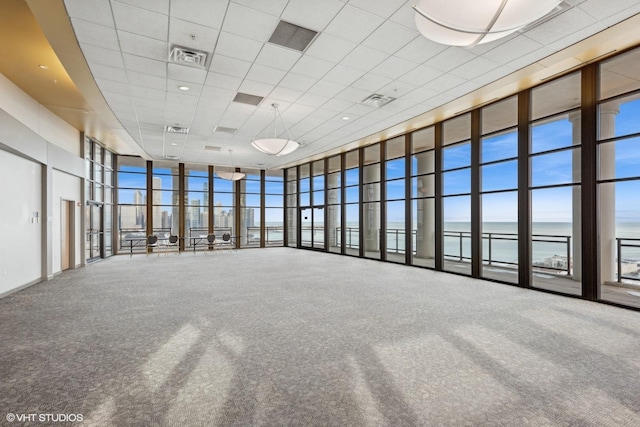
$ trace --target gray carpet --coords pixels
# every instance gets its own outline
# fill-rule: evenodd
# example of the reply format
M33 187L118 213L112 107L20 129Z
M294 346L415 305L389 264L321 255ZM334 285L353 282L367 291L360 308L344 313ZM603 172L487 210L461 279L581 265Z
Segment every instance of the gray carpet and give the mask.
M362 426L366 425L539 426L640 426L640 312L414 268L286 248L268 248L216 254L116 257L61 275L0 300L0 424L21 425L6 422L6 414L82 414L82 425L126 426L275 425Z

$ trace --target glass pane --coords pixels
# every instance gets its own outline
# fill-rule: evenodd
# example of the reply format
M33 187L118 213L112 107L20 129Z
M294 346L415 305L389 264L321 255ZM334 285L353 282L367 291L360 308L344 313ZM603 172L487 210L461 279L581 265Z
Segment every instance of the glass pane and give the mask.
M284 179L284 171L282 170L266 170L265 173L265 180L267 181L271 181L282 182Z
M386 179L388 180L397 178L401 178L405 176L405 161L404 157L399 159L392 160L386 162Z
M429 198L427 199L412 200L412 250L413 254L412 259L412 264L421 266L435 268L435 199Z
M323 208L313 208L313 224L312 228L313 240L313 248L324 248L325 243L324 224L324 213L325 213Z
M208 230L208 207L204 206L199 206L194 203L186 207L185 227L189 236L193 236L196 235L195 231L197 229L204 232L204 231ZM222 209L215 208L218 212Z
M376 182L380 181L380 164L376 162L376 164L365 166L363 172L363 182L366 183Z
M380 160L380 144L373 144L375 145L368 146L364 148L364 164L366 165L381 161Z
M489 165L481 166L481 176L482 192L511 189L517 189L518 185L518 177L517 160L496 163Z
M158 238L167 238L171 232L173 228L173 221L174 207L170 206L153 206L153 227L154 231L158 231ZM176 219L178 214L177 205L175 208ZM178 227L177 226L173 234L177 234Z
M447 145L465 140L471 138L471 117L470 112L461 116L448 120L443 123L443 145Z
M600 64L600 99L604 99L635 90L640 88L640 82L637 78L640 73L640 49L635 49L605 61Z
M633 134L640 132L640 121L637 119L640 114L640 94L634 94L629 96L601 104L598 109L599 127L599 139L605 139Z
M310 194L309 192L305 192L303 193L299 193L300 206L309 206L311 203Z
M297 247L297 208L289 208L286 213L287 217L286 219L287 223L287 246L292 247Z
M283 194L284 187L283 186L283 182L281 181L266 181L265 184L265 194Z
M370 184L365 184L363 187L363 202L377 201L381 200L380 199L380 183L374 183Z
M233 207L225 206L216 206L214 209L214 227L216 234L221 233L228 232L231 234L235 234L235 220L234 211ZM203 223L204 226L204 220Z
M397 262L404 263L406 250L405 215L405 201L393 201L386 203L386 244L387 260Z
M216 193L219 192L223 192L232 193L234 190L234 182L229 180L217 178L214 178L214 190Z
M348 169L357 168L359 167L359 150L352 150L354 151L347 152L346 155L344 169Z
M241 192L248 193L260 194L260 182L258 181L244 180L241 183Z
M517 97L513 96L505 100L497 102L483 108L481 112L481 130L482 134L486 134L516 126L518 113Z
M574 145L573 136L573 125L566 114L563 116L559 116L537 123L531 127L531 152L534 153L562 148ZM576 145L580 143L579 135L577 135L578 139L575 141Z
M130 204L141 205L145 204L146 198L146 190L135 189L118 189L118 200L119 204Z
M600 247L601 295L602 300L611 301L629 306L640 307L640 200L637 196L640 192L640 180L601 184L599 188L600 206L599 219Z
M146 206L135 206L131 205L129 206L118 206L118 219L119 229L123 231L142 231L142 237L146 237L144 231L146 227Z
M400 179L398 180L388 181L386 185L386 200L392 200L405 199L405 179Z
M518 195L516 191L482 195L482 277L513 283L518 283Z
M335 172L330 174L327 176L327 188L339 188L341 183L341 173L339 172Z
M359 169L357 168L355 169L350 169L346 171L346 175L345 180L346 180L345 185L358 185L359 183Z
M313 177L313 190L316 191L323 190L325 187L325 182L324 175L319 175L321 176L317 176Z
M249 207L240 209L241 216L240 223L240 246L243 247L260 246L261 242L260 227L260 209L258 208Z
M292 181L297 179L297 169L294 167L287 169L287 179L288 181Z
M580 269L574 262L580 259L581 244L575 244L575 235L580 233L580 212L576 210L577 214L574 218L574 204L580 204L580 190L578 186L535 190L531 191L532 215L532 252L533 286L565 293L581 295L581 284L579 280L573 278L574 267Z
M234 205L233 198L234 200L233 194L225 193L214 193L214 205L217 206L232 206Z
M152 205L179 205L179 191L174 191L166 190L168 191L158 190L153 190L153 196Z
M532 186L541 186L574 183L580 182L580 149L576 148L552 153L534 156L531 159L531 176ZM575 169L572 165L576 165Z
M310 166L309 164L299 165L299 177L300 179L304 178L308 178L310 175Z
M598 152L599 164L599 179L627 178L640 176L640 137L630 139L626 139L600 144Z
M443 170L447 170L462 167L469 166L471 163L471 145L468 141L467 143L459 144L449 147L444 148L442 152L443 154Z
M328 234L327 238L328 250L331 252L340 253L341 249L341 230L340 226L341 222L341 210L340 206L327 206L328 230Z
M339 172L341 169L341 157L342 156L339 155L331 157L328 160L328 171L326 172L330 173Z
M359 232L360 216L359 205L355 204L346 204L346 219L345 242L345 250L347 254L354 255L359 255Z
M265 246L284 246L284 209L280 208L265 208Z
M327 204L339 204L341 199L341 190L339 189L332 189L327 191Z
M452 271L465 274L471 274L471 209L471 200L470 196L458 196L456 197L447 197L443 198L444 239L444 258L443 269L447 271Z
M577 72L550 82L532 89L531 94L531 116L532 120L579 107L581 98L581 84L580 80L581 74Z
M355 186L351 187L347 187L346 190L346 202L349 203L357 203L359 200L359 187Z
M304 178L299 180L299 191L302 192L306 192L310 191L310 178Z
M128 173L122 172L118 172L118 184L120 188L131 188L146 189L146 174Z
M411 173L412 175L416 175L428 173L431 173L435 171L435 151L427 151L412 156Z
M435 148L435 138L434 127L429 127L425 129L418 130L412 133L412 144L411 149L412 153L423 151Z
M363 223L364 243L365 257L380 259L380 230L381 232L380 211L381 207L379 202L372 202L370 203L365 203L363 207L364 211Z
M313 174L314 176L321 175L325 174L324 173L324 160L320 160L313 162L313 168L312 166Z
M448 172L442 174L443 184L443 195L463 194L470 193L471 189L471 171L469 167L465 169Z
M313 194L313 204L316 205L323 205L324 203L324 191L314 191Z
M243 195L241 198L241 206L250 207L255 207L259 208L260 206L260 195L248 194L247 195Z
M265 198L265 207L272 208L279 207L283 207L283 196L279 195L266 195Z
M510 131L495 135L481 139L481 160L483 163L512 158L516 158L518 155L518 136L517 131Z
M432 174L418 177L412 178L411 182L412 188L412 198L425 197L431 197L435 195L435 176Z
M405 156L405 136L404 135L397 137L387 141L386 144L386 160L396 159Z

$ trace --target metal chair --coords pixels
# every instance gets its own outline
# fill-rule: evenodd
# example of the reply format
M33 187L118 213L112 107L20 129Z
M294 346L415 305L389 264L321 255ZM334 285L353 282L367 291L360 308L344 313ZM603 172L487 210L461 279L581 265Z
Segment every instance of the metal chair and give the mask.
M158 237L155 235L149 235L148 237L147 235L146 246L146 256L148 256L149 252L153 251L154 247L158 252L158 257L159 255L159 250Z
M179 247L179 239L177 235L170 235L168 240L165 244L165 251L167 251L173 248L180 254Z
M228 233L224 233L222 237L222 241L220 245L221 246L226 247L228 250L235 249L234 245L233 244L233 240L231 239L231 235Z
M216 235L214 234L208 234L207 237L207 249L210 250L214 250L216 245Z

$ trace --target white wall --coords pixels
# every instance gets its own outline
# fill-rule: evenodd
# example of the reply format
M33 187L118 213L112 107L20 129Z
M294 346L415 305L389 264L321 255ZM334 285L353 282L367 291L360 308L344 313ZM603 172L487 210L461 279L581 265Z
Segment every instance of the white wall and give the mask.
M75 207L75 266L80 266L82 259L81 245L83 236L81 225L82 207L77 205L82 202L81 195L81 179L72 175L59 171L53 170L52 201L51 223L52 229L52 271L54 274L62 271L61 266L61 213L62 199L67 200L74 201Z
M0 295L14 288L36 281L41 278L41 258L42 228L40 223L31 222L34 211L38 213L42 222L41 195L41 165L1 150L0 151L0 234L2 241L0 248Z

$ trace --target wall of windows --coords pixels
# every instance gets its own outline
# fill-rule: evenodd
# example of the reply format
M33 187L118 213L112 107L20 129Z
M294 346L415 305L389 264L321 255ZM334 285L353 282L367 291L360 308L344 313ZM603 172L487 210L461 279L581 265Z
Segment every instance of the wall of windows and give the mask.
M268 170L264 172L265 177L264 182L264 222L265 226L264 237L265 246L283 246L284 242L284 174L283 170Z
M326 247L314 245L310 233L302 233L302 240L292 246L408 264L585 298L640 308L640 205L636 196L640 189L640 84L637 75L640 68L640 50L636 49L539 85L518 94L413 132L334 156L287 170L287 200L291 200L288 216L292 219L296 196L303 229L315 224L313 212L327 210Z
M93 260L113 255L113 229L114 187L114 155L96 142L86 137L84 149L86 166L85 175L85 226L86 231L85 260Z

